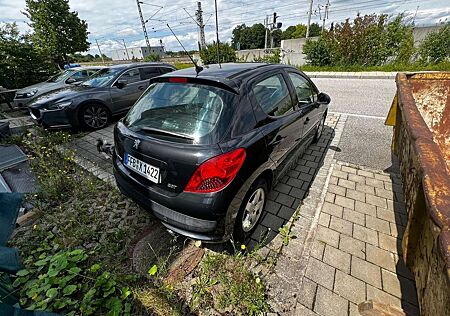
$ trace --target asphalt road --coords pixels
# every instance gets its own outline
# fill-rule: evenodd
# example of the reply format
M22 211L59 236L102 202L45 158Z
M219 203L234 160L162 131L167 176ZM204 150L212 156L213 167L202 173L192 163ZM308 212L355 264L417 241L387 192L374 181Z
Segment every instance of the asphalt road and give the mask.
M332 100L329 111L348 114L348 118L336 153L335 158L339 160L369 167L388 171L396 166L391 157L391 151L390 147L392 135L392 128L384 125L384 121L386 117L396 91L395 81L391 79L341 79L315 78L313 80L321 91L329 94Z

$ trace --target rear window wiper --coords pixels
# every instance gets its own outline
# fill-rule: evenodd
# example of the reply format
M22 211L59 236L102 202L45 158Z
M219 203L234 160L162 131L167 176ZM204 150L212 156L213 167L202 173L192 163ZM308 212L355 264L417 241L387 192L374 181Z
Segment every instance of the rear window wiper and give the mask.
M139 131L143 131L149 134L163 135L175 137L189 140L193 141L195 139L192 137L184 134L173 132L163 130L144 126L139 128Z

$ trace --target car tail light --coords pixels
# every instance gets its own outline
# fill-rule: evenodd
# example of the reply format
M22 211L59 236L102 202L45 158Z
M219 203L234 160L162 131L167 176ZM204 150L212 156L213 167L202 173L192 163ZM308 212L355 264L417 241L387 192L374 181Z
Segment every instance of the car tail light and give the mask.
M186 83L188 82L187 78L173 77L171 78L169 78L169 82L172 83Z
M246 155L245 149L240 148L233 151L217 156L206 161L199 166L192 176L185 189L186 192L203 193L215 192L221 190L233 180L240 169L245 159Z

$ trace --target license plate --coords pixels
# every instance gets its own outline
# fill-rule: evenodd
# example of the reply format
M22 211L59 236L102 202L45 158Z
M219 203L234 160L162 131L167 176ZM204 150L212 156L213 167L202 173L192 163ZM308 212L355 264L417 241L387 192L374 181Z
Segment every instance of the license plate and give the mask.
M126 153L124 155L124 163L127 167L131 169L155 183L160 183L160 169L157 167L153 166L138 159Z

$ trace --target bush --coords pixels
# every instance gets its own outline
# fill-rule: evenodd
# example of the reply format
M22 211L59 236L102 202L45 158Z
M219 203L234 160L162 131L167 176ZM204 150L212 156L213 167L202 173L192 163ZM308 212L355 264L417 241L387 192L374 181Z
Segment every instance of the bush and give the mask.
M344 22L336 25L334 30L326 31L318 42L313 43L309 42L304 47L304 52L309 63L315 66L348 66L352 65L373 66L378 66L390 63L408 63L413 53L413 41L412 28L404 24L402 15L397 16L394 20L388 22L387 15L373 15L357 16L352 22L348 19Z
M428 34L422 43L419 48L419 53L421 61L428 63L437 63L445 61L450 59L450 23L444 27L439 30L439 31Z
M332 64L332 58L331 51L326 42L323 38L318 39L320 40L315 41L311 40L307 40L303 48L303 51L307 59L312 66L327 66Z
M157 62L161 61L161 56L159 54L153 53L151 54L150 54L144 57L144 61L147 62Z
M256 57L252 60L255 62L270 63L275 63L273 64L280 63L281 59L280 50L278 49L275 50L273 50L270 54L263 57Z
M208 46L199 53L203 63L207 65L209 64L213 64L217 63L217 43L212 43L214 44L206 45ZM227 43L220 43L219 46L220 58L220 62L222 63L235 62L237 58L234 49Z

